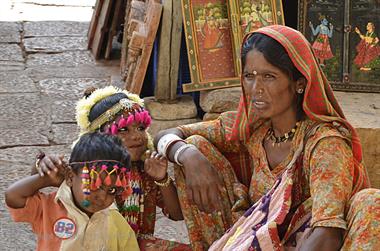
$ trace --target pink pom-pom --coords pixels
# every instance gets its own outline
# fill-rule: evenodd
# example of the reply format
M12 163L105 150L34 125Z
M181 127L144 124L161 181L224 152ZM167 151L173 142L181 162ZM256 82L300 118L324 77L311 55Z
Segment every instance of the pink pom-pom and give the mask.
M142 122L140 114L140 112L136 111L134 115L135 116L135 120L137 123L141 123Z
M106 165L102 165L101 170L103 171L107 170L107 166Z
M118 132L118 128L116 124L117 123L113 123L111 127L111 133L112 135L116 135Z
M122 116L118 123L118 128L124 128L127 124L127 120Z
M148 114L146 118L145 119L145 124L148 128L150 126L151 122L151 118L149 114Z
M134 116L133 115L129 115L127 119L127 121L126 126L127 126L131 125L134 121Z

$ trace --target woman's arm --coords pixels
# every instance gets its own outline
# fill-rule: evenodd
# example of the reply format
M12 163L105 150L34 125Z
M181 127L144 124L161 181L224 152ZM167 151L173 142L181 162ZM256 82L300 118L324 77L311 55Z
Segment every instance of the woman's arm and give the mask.
M187 195L190 201L197 205L200 210L210 213L220 208L219 189L222 189L221 183L218 175L205 156L195 147L184 149L178 157L178 161L183 165L186 179ZM168 134L174 134L183 140L184 136L180 129L173 128L158 133L155 142L156 148L160 138ZM174 156L177 150L182 146L186 144L184 141L178 141L170 146L167 150L167 158L172 162L174 162Z
M313 229L313 230L309 237L308 237L300 248L300 251L335 251L340 250L343 242L343 229L338 228L322 227L317 227Z

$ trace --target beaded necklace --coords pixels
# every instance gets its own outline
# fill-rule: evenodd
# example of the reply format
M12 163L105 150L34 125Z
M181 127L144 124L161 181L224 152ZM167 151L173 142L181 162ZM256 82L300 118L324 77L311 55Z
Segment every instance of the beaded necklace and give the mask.
M140 232L142 221L144 210L144 194L142 182L142 178L139 171L139 168L132 168L130 175L130 182L132 190L132 193L126 198L121 210L123 213L123 215L129 224L136 234Z
M300 122L297 122L295 126L288 132L283 135L278 137L274 135L274 131L272 127L268 129L267 138L268 139L272 141L272 146L279 146L280 143L287 142L288 140L292 140L292 139L294 136L296 131L300 124Z

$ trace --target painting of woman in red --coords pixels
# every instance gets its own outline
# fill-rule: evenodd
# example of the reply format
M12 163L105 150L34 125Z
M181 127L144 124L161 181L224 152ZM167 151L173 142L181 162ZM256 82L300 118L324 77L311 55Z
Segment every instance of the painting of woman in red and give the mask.
M359 36L361 40L356 48L358 54L356 56L354 60L354 64L362 71L369 71L376 66L380 65L380 58L379 60L380 52L379 39L375 31L375 26L373 22L368 22L366 29L368 29L364 36L356 26L355 31Z
M215 50L223 47L223 44L221 39L223 35L223 34L219 29L219 27L218 22L213 15L213 13L212 9L210 9L208 14L206 17L205 23L201 31L202 36L204 37L204 41L203 45L204 49L209 50Z

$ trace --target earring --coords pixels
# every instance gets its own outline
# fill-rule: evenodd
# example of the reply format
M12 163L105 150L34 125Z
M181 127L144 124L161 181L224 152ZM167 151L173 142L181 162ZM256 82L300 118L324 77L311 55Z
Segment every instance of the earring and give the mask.
M304 91L305 90L301 88L300 87L297 91L298 94L302 94Z

